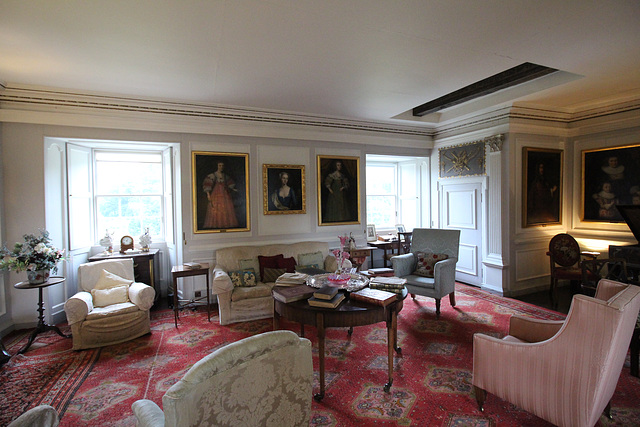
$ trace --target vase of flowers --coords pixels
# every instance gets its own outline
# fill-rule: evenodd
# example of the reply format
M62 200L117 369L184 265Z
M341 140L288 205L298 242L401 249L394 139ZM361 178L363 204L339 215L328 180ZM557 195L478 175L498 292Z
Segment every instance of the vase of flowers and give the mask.
M57 263L64 259L64 250L59 250L52 246L48 231L41 230L40 235L28 234L23 235L24 243L17 242L11 251L5 247L0 250L0 254L3 258L0 262L0 270L13 270L17 272L27 271L28 281L32 284L40 284L45 282L49 277L50 271L57 272Z
M326 279L331 283L339 285L343 285L347 283L351 278L350 274L344 272L344 261L350 257L350 254L343 249L348 240L348 236L338 236L340 240L340 249L336 249L332 251L337 261L337 268L334 274L330 274Z

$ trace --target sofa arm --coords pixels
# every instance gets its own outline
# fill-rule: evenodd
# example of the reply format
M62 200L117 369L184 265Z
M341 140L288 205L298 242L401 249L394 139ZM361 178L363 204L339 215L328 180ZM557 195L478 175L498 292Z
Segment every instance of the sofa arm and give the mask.
M141 309L141 310L146 311L150 309L153 305L155 298L156 293L153 287L147 285L139 282L135 282L130 285L129 290L129 297L130 301Z
M216 266L213 271L212 290L213 295L222 294L232 291L234 287L232 282L230 278L226 272L220 267Z
M92 295L88 292L82 291L77 293L66 301L64 305L64 308L68 324L71 325L83 321L86 317L93 309L93 304Z
M393 270L396 277L403 277L411 274L415 270L417 259L413 253L409 253L392 257L391 260Z
M157 404L150 400L144 399L133 402L131 408L137 420L137 426L146 427L161 427L165 425L165 419L163 411Z

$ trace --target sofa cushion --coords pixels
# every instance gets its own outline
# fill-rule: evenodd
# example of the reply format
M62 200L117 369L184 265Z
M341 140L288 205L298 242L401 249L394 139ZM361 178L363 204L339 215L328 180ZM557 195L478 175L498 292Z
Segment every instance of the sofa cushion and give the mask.
M271 296L271 292L272 286L268 284L263 283L259 283L256 287L239 287L234 289L231 295L231 300L235 302L247 299L251 299L261 297Z
M279 277L286 272L285 269L277 268L265 268L264 271L263 281L264 283L268 283L275 282L278 277Z
M277 259L277 268L281 268L280 269L284 268L287 273L291 273L295 272L296 262L295 258L291 257L287 258Z
M302 265L306 265L315 264L319 266L324 266L324 261L325 257L321 251L316 251L318 252L298 254L298 264Z
M255 273L253 269L244 269L242 270L235 270L228 273L234 287L249 287L256 286L257 282Z
M129 301L128 294L128 285L123 285L121 286L117 286L106 289L92 289L91 292L94 307L104 307L115 304L124 303Z
M413 273L417 275L431 278L434 277L434 272L435 264L439 261L443 260L448 259L448 255L444 254L436 254L429 252L416 252L417 260L416 271Z
M264 272L265 268L278 268L278 260L284 258L283 254L279 254L272 256L264 256L260 255L258 256L260 276L262 282L269 282L265 279Z
M257 256L256 258L246 259L240 259L238 262L239 269L243 270L252 269L254 272L256 276L256 281L261 281L260 270L260 266Z

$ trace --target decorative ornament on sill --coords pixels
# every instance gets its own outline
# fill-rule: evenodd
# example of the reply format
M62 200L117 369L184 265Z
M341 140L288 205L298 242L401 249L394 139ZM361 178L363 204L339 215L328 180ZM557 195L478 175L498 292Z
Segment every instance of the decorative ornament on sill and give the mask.
M345 285L351 278L351 274L344 272L344 261L350 257L350 254L344 250L345 245L350 237L346 236L338 236L340 240L340 249L336 249L332 251L337 261L337 269L335 273L331 274L327 277L327 280L332 283L338 285Z
M45 282L49 277L50 271L57 272L57 263L62 260L67 259L64 255L64 250L60 250L52 246L48 231L42 229L39 236L32 234L27 234L23 235L24 243L16 243L11 251L5 247L0 250L0 270L13 270L17 272L27 271L29 283L34 284L40 284Z
M139 237L140 244L143 252L147 252L149 251L149 247L152 242L152 239L149 233L149 229L148 226L145 230L144 234Z
M113 233L110 234L106 228L106 232L105 235L99 242L99 244L105 248L105 252L109 254L113 254Z

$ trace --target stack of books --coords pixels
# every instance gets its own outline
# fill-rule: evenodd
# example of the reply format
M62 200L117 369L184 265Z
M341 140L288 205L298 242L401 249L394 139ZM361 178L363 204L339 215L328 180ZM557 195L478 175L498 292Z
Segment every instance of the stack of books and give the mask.
M353 292L349 295L351 300L360 301L377 305L382 306L386 306L391 303L397 300L397 295L398 294L378 289L365 288L357 292Z
M301 300L307 299L311 297L314 293L317 290L305 284L303 285L298 285L287 287L274 287L272 290L272 294L273 298L284 303L288 303Z
M370 277L391 277L394 275L394 271L392 268L388 268L384 267L386 268L372 268L368 270L366 275Z
M378 289L387 291L392 292L398 294L402 293L406 283L406 279L395 277L374 277L370 279L369 286L372 289Z
M299 273L295 272L296 273L285 273L278 277L275 282L276 286L293 286L303 284L305 284L308 277L308 275L303 273Z
M308 299L309 306L328 308L335 308L344 300L345 296L344 294L338 292L338 288L329 286L325 286L315 290L312 297Z

